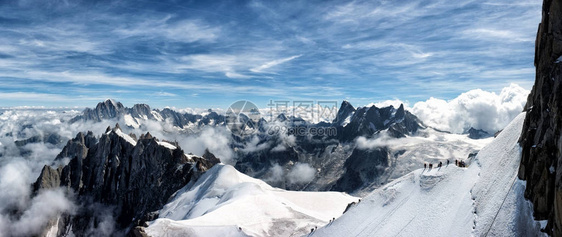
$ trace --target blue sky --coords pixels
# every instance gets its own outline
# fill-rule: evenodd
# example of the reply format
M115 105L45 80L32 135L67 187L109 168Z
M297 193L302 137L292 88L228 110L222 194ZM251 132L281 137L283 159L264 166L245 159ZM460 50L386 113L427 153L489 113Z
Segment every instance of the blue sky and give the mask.
M384 100L398 99L412 103L434 97L449 100L466 91L478 88L496 93L514 82L529 90L534 82L534 40L541 13L541 1L451 1L447 0L333 1L70 1L0 0L0 107L17 106L92 106L107 98L114 98L129 106L135 103L146 103L158 107L224 108L237 99L248 99L265 108L269 100L348 100L356 106Z

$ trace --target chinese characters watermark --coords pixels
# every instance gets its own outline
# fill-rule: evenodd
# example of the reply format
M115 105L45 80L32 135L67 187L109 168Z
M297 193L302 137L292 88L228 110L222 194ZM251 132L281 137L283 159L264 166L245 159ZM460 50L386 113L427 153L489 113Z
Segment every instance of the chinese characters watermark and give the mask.
M234 103L229 107L226 113L226 124L228 129L234 134L240 136L251 135L258 132L264 132L268 135L275 135L281 133L297 136L337 136L337 129L330 124L336 117L338 110L336 101L291 100L270 100L263 115L257 105L247 100L241 100Z

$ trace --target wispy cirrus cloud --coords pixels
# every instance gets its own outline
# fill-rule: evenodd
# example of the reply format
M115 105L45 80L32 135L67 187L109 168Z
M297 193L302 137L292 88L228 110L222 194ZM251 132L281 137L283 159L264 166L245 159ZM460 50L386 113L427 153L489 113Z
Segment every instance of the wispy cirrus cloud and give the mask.
M113 31L115 33L125 38L136 37L141 37L145 39L153 40L158 38L167 40L187 43L191 43L199 41L208 42L212 42L219 37L221 30L219 26L212 26L203 21L194 19L173 21L172 16L168 15L162 19L151 19L149 16L148 19L143 19L141 22L130 25L123 25Z
M264 72L264 70L268 69L275 66L288 62L297 58L301 57L303 55L296 55L289 57L270 61L264 64L254 68L251 68L250 71L258 73Z
M147 100L156 105L209 107L228 106L232 99L244 98L265 104L272 98L354 99L352 103L361 104L397 98L414 102L432 97L450 99L467 90L479 88L499 93L502 88L513 82L530 89L534 79L533 62L534 40L541 13L540 1L465 1L459 2L439 0L389 1L300 1L276 2L255 0L248 2L188 2L166 1L151 2L109 1L103 3L40 1L18 1L0 6L0 92L48 94L77 99L109 94L103 91L127 91L121 95L128 100L143 102ZM41 101L29 101L30 105L53 105L60 102L54 98ZM159 96L158 91L179 95L171 97Z

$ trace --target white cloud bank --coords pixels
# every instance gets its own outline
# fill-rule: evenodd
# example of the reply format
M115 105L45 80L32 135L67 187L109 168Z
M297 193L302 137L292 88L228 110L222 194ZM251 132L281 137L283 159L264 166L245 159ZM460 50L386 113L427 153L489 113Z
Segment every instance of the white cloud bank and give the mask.
M493 133L502 129L523 110L529 91L516 84L512 84L506 87L498 94L477 89L463 93L456 98L448 101L431 97L429 100L416 103L410 111L423 121L427 125L442 130L449 131L455 133L461 133L471 127L478 129L482 129L490 133Z
M306 163L296 163L289 173L287 174L287 178L290 184L304 184L310 182L314 179L316 172L316 171L313 167Z

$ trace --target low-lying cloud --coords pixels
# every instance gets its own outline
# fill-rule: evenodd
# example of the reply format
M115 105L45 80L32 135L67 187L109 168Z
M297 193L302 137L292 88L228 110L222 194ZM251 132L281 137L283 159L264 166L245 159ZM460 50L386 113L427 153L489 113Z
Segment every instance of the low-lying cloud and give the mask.
M431 97L428 101L415 103L411 111L427 125L442 130L449 131L455 133L462 133L471 127L484 130L489 133L493 133L502 129L506 126L523 110L529 91L515 84L511 84L510 86L503 88L499 94L478 89L469 91L460 95L456 98L448 101Z
M92 131L95 136L101 136L108 126L114 127L117 122L121 125L123 132L139 135L149 132L161 140L177 141L185 152L201 155L208 149L225 163L230 164L234 155L230 145L231 136L226 128L220 128L206 127L199 131L182 131L177 128L169 121L158 122L149 120L141 121L141 126L137 128L127 127L122 119L105 120L101 122L81 121L70 125L69 120L80 113L79 111L34 109L11 109L9 110L0 110L0 236L6 232L10 236L26 236L38 234L43 231L47 224L52 224L60 213L72 213L75 209L72 198L60 190L46 191L36 196L32 194L31 185L37 179L44 165L64 165L69 160L54 162L55 157L62 149L68 140L74 138L78 132ZM18 147L14 141L36 137L45 138L51 134L59 134L61 142L57 144L51 144L47 142L31 143ZM113 231L111 213L102 214L103 220L95 231L99 233L109 233Z
M8 227L4 226L4 230L0 229L0 233L8 233L12 236L31 236L40 234L50 221L56 221L56 218L63 213L67 213L72 214L75 210L75 205L68 199L63 190L59 189L47 190L41 193L32 199L29 207L18 220L13 221ZM2 227L1 223L0 227Z
M234 153L229 144L231 140L230 134L226 128L220 127L215 128L211 127L206 127L200 133L185 137L178 138L179 144L186 153L190 152L197 155L203 155L206 148L217 157L220 158L222 163L229 164L233 164Z
M276 163L272 165L273 166L269 169L269 173L271 174L266 180L266 181L271 182L279 182L284 181L285 175L285 171L283 167L277 163Z
M292 184L305 184L312 181L314 179L316 172L316 170L311 166L307 163L296 163L287 175L288 182Z
M47 219L56 217L53 212L72 212L74 207L69 198L59 191L47 192L35 197L31 195L30 184L36 180L43 166L52 164L55 157L66 143L56 144L38 143L17 147L13 141L36 136L44 136L50 134L59 134L63 141L71 139L79 132L93 131L96 136L102 135L107 126L113 126L119 121L124 132L138 135L149 132L158 138L178 142L185 152L202 155L207 148L226 164L234 164L236 160L235 153L232 148L232 138L230 132L224 127L206 127L196 132L180 131L169 121L160 122L147 120L142 122L139 128L126 127L123 120L107 120L98 123L90 122L67 123L69 119L80 113L79 111L16 110L0 111L0 233L12 232L14 227L26 222L43 225ZM528 91L512 83L498 94L477 89L466 92L449 101L433 98L415 104L412 108L405 104L406 109L418 116L426 125L443 130L460 133L471 127L482 129L491 133L504 128L515 116L521 112L526 101ZM285 181L290 184L307 184L315 178L316 170L307 163L297 163L288 170L276 163L271 169L271 181ZM262 142L257 137L243 145L242 152L253 152L271 148L279 152L296 145L296 137L280 133L277 144ZM382 137L369 140L360 136L356 141L358 148L369 149L396 141ZM376 105L393 105L397 108L401 101L393 100ZM53 200L53 209L45 208L45 200ZM10 214L16 209L21 215L15 217ZM33 234L34 229L29 232L17 232L21 235ZM24 149L30 152L21 153Z

